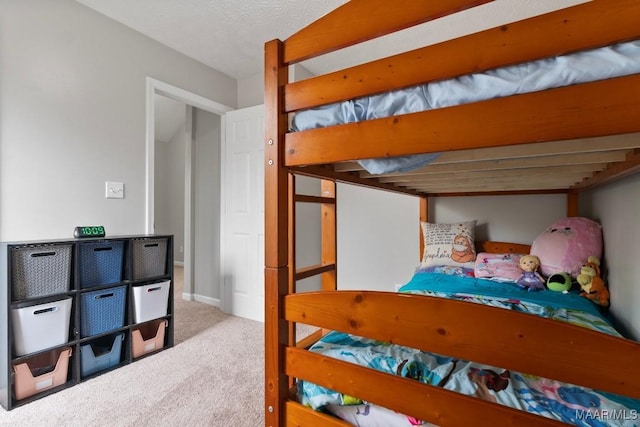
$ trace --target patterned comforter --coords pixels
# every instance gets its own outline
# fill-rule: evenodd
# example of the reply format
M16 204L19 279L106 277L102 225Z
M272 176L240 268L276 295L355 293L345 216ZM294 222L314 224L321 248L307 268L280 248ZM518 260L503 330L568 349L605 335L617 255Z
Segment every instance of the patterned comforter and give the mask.
M332 357L463 393L579 426L638 426L640 422L640 401L525 374L390 344L334 331L313 345L310 350ZM432 273L419 272L399 291L469 301L529 313L578 325L615 335L619 335L594 304L577 294L564 294L551 291L527 292L509 283L497 283L488 280ZM421 421L374 406L355 398L301 380L298 385L302 403L318 410L327 410L359 426L422 425ZM383 418L373 418L374 413Z

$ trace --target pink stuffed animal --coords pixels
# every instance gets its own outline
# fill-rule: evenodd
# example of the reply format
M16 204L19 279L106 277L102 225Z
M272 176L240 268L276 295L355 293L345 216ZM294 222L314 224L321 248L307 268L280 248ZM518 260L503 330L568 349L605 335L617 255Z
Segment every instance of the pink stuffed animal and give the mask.
M602 254L602 236L601 225L595 221L582 217L568 217L560 220L550 226L534 240L529 254L537 256L540 260L540 271L543 276L547 277L557 273L565 272L576 278L585 259L591 255L601 258Z

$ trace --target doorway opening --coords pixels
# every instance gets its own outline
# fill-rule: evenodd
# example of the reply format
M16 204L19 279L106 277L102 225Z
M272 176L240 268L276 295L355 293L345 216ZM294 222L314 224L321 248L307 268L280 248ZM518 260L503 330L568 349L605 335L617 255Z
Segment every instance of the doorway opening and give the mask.
M200 300L209 304L220 306L220 299L199 297L196 291L196 271L199 224L196 220L197 212L202 203L198 204L196 193L198 180L202 178L197 171L220 170L220 161L210 168L198 166L196 157L198 131L193 127L201 113L215 115L212 125L205 126L207 132L218 132L220 146L224 137L224 114L234 109L190 92L148 77L146 96L146 170L145 233L152 234L156 232L156 201L163 188L157 188L156 151L156 140L157 101L159 97L166 97L183 105L185 115L184 174L184 203L176 209L183 209L184 224L181 243L177 244L173 251L182 256L184 275L182 297L188 300ZM222 214L221 210L220 193L211 195L218 198L217 204L208 203L209 209L214 206L218 211L216 216L220 224ZM218 260L216 265L220 266L220 246L218 242L217 250L213 248ZM213 279L221 283L220 276ZM204 266L206 262L198 262Z

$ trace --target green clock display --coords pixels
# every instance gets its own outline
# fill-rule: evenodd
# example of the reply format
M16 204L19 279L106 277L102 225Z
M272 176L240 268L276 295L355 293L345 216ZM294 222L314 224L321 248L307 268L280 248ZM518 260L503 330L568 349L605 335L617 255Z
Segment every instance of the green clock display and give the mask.
M74 237L77 238L100 237L105 237L105 230L103 226L77 226L74 230Z

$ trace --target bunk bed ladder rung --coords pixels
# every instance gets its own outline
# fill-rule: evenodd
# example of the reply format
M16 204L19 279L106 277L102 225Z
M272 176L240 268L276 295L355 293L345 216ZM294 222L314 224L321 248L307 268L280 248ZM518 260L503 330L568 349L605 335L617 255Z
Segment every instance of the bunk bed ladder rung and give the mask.
M331 271L335 271L336 267L335 262L331 264L324 264L314 265L298 269L296 269L295 278L296 281L304 279L311 277Z
M289 226L291 239L289 244L290 258L289 264L293 272L291 277L290 290L295 293L295 282L318 275L322 275L321 286L323 290L336 290L337 267L336 208L337 201L336 194L336 181L331 179L320 179L321 196L297 194L295 188L295 173L290 173L290 222ZM301 268L296 268L295 253L295 210L296 203L312 203L319 204L321 209L321 263Z
M304 195L296 194L295 198L295 202L306 203L330 204L335 204L335 198L329 197L324 197Z

